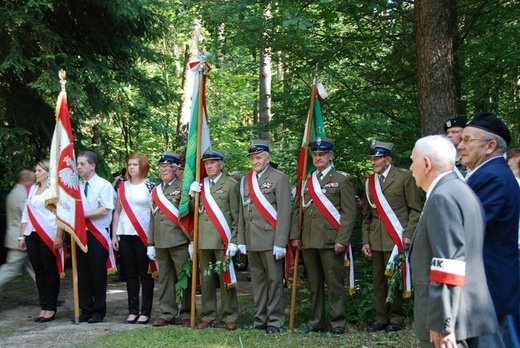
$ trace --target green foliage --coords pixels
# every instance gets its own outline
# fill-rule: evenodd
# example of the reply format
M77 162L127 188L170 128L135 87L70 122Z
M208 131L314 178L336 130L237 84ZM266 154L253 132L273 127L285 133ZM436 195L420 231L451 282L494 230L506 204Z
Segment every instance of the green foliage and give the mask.
M403 263L406 259L407 251L402 251L396 255L390 267L384 273L388 276L388 292L386 300L387 303L393 303L394 296L396 291L403 291Z
M175 284L176 303L181 304L183 297L190 285L193 264L191 259L187 259L182 266L182 271L179 273L177 281Z
M231 261L232 263L232 259L231 257L227 257L225 261L223 261L219 260L214 263L210 262L207 267L204 271L204 276L210 277L214 273L220 276L221 275L225 272L229 270L229 265Z

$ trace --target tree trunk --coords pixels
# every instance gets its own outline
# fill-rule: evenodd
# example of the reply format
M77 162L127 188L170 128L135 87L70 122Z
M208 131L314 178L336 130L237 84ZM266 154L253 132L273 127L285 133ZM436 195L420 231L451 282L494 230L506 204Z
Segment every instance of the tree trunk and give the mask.
M455 71L454 46L456 37L456 14L455 1L449 0L440 0L436 1L426 0L416 0L415 4L417 60L418 90L420 119L421 123L421 135L433 134L442 132L442 125L447 119L457 116L457 87Z
M271 119L271 91L272 71L271 64L272 54L270 44L270 34L267 29L269 25L265 25L266 29L263 34L263 38L262 42L264 42L266 46L260 48L260 55L259 66L260 70L259 73L260 77L259 96L259 120L263 127L259 134L260 139L270 140L270 133L267 129L267 125ZM264 20L267 24L271 18L271 6L270 2L266 2L264 10Z

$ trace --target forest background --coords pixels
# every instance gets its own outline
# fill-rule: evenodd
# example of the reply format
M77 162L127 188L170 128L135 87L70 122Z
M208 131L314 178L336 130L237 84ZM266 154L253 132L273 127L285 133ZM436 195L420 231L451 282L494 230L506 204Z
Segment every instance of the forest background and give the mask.
M370 172L367 155L372 139L394 142L394 164L407 168L413 143L421 135L441 133L444 120L460 115L470 118L477 111L494 111L509 125L513 135L512 147L519 146L520 30L520 2L511 0L426 0L408 1L374 0L269 1L261 0L0 0L0 210L4 208L5 196L14 183L16 172L22 168L33 168L37 161L47 157L55 121L55 104L59 88L58 69L67 71L67 90L76 150L91 149L99 153L103 162L97 172L107 179L122 168L128 155L133 152L146 153L152 165L151 178L157 179L156 162L162 150L171 149L183 154L186 140L191 91L188 63L197 60L197 52L208 52L207 62L212 66L207 83L207 104L212 145L226 152L226 169L244 172L250 168L246 152L250 140L258 137L271 140L273 160L294 179L316 66L318 79L324 84L329 96L321 105L328 135L336 140L334 164L337 168L357 177ZM359 195L363 191L355 179Z

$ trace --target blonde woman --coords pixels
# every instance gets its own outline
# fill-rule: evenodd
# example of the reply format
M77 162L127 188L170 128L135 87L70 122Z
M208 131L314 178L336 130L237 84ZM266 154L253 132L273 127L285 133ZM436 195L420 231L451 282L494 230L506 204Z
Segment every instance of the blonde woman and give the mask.
M48 322L54 320L56 312L57 303L60 287L60 274L64 274L64 262L63 233L62 229L57 227L55 216L45 205L45 201L49 170L49 160L43 160L37 163L35 170L36 184L30 187L25 207L22 216L19 241L19 250L27 250L29 258L35 272L41 310L38 316L34 318L34 322Z

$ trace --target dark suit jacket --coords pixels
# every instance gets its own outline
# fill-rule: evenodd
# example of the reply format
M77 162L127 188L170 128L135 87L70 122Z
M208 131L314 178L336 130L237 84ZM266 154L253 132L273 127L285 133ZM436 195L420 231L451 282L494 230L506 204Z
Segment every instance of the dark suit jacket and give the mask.
M483 209L477 197L465 183L453 172L440 179L426 202L414 236L410 252L411 275L415 291L414 314L414 332L420 340L430 340L429 329L449 334L454 332L457 340L461 340L495 332L498 328L491 298L486 283L482 252L485 223ZM465 281L463 286L448 285L429 280L431 263L433 257L457 260L465 262Z
M484 243L484 260L487 279L497 315L517 314L520 303L520 288L518 258L518 225L520 209L520 189L515 178L503 157L499 156L490 160L479 168L468 178L467 183L478 196L485 210L486 226L486 233Z
M296 198L293 208L292 223L290 239L302 239L303 248L333 249L336 242L346 246L348 245L354 226L357 212L355 202L353 185L348 177L331 168L329 172L320 182L321 187L325 191L324 194L331 202L339 212L341 216L341 226L338 232L319 210L313 202L304 208L304 217L302 229L299 225L299 213L301 196ZM304 193L304 203L312 201L307 186Z
M410 171L392 166L382 186L382 191L386 199L396 215L405 231L402 237L411 239L421 212L421 204L416 184ZM363 215L362 236L362 244L370 244L371 249L377 251L393 251L394 243L380 218L376 208L371 208L369 205ZM369 193L368 198L373 203L372 193Z

